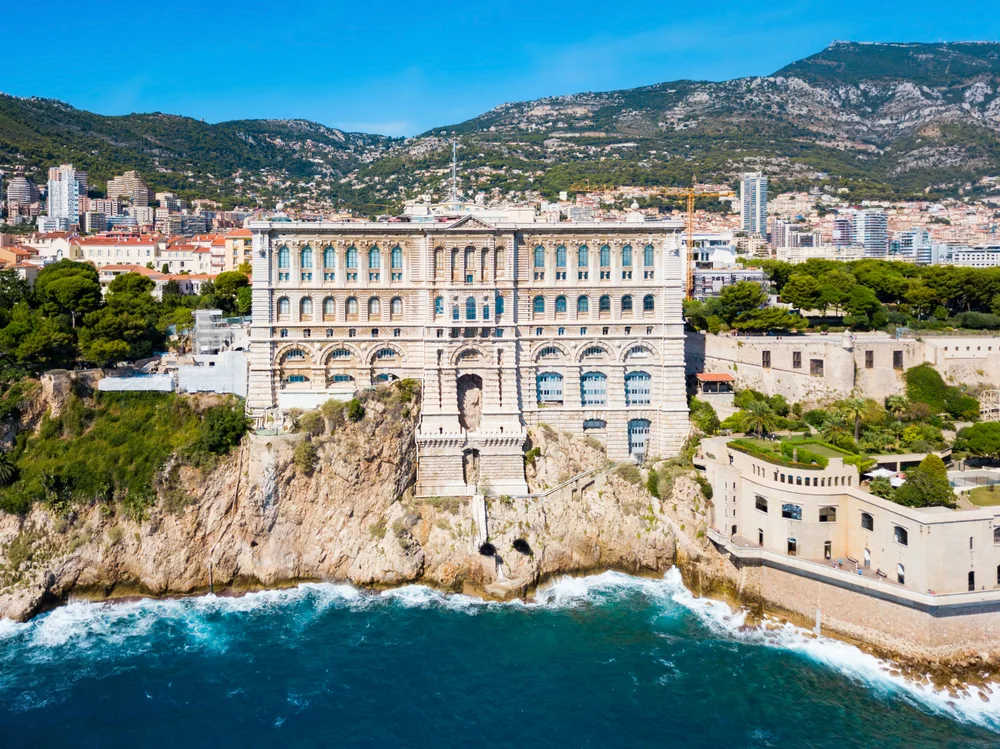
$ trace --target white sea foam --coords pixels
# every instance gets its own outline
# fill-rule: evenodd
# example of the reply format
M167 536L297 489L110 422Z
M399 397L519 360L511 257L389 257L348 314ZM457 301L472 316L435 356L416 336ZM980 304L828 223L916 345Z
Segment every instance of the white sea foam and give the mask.
M567 609L606 605L638 595L653 603L660 616L677 616L689 610L715 637L794 652L834 670L880 693L896 695L923 709L1000 731L1000 689L983 701L975 689L957 698L890 673L891 665L845 643L813 634L788 624L746 627L746 613L714 600L695 597L682 583L680 572L673 568L661 579L638 578L612 571L586 577L559 577L538 591L533 601L498 603L458 594L445 594L426 586L408 585L373 595L347 585L308 583L285 589L249 593L239 597L205 597L108 603L73 602L23 625L0 620L0 654L14 655L10 646L20 644L17 656L47 661L70 647L97 660L112 659L124 651L138 653L151 647L153 627L168 626L184 630L192 648L226 649L226 629L217 623L230 615L269 616L292 606L307 604L303 612L317 616L331 608L343 607L361 612L391 605L414 609L442 608L471 615L498 609ZM310 617L300 617L306 624Z
M954 698L948 693L892 673L892 665L842 641L815 635L792 624L771 622L757 627L746 627L746 612L733 610L724 603L694 596L682 584L679 571L672 569L666 574L664 583L675 590L672 600L696 614L707 627L718 635L745 642L795 652L824 665L883 694L896 694L918 707L1000 731L1000 691L985 695L987 701L983 701L975 687Z

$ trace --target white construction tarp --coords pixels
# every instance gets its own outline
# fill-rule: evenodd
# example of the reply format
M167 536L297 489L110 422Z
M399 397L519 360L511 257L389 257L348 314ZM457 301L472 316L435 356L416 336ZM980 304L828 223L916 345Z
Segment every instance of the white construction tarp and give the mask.
M127 392L131 391L144 392L170 392L174 389L172 375L166 374L160 375L146 375L130 377L108 377L101 379L98 383L98 390L106 392Z

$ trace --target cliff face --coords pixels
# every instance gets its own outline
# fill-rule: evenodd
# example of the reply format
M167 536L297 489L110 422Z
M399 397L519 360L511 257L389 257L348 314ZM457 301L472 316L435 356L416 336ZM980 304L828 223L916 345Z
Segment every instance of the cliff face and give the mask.
M389 389L367 402L365 419L357 423L324 424L321 434L311 438L316 449L315 468L294 457L304 434L247 437L239 449L209 470L166 466L155 506L140 523L94 505L59 517L39 505L25 518L0 514L0 615L21 620L71 595L178 594L283 584L308 579L338 580L374 587L420 582L451 590L485 591L502 578L516 581L511 592L522 593L549 575L612 567L634 572L662 572L674 562L678 525L668 517L672 509L698 506L700 490L683 476L675 481L669 506L649 495L640 476L600 470L606 459L597 445L545 430L533 435L539 453L527 472L533 490L549 494L532 498L486 497L489 536L502 562L480 555L472 502L451 497L418 499L411 495L416 473L415 410ZM598 471L572 488L548 489L592 468ZM516 538L528 543L526 551L514 551Z

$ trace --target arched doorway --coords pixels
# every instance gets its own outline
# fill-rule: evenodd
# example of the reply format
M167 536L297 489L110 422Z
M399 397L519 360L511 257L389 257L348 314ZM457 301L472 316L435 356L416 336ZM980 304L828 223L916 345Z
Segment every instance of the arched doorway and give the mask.
M480 424L482 413L482 395L483 381L480 376L473 374L465 374L458 379L457 388L460 426L468 431L476 431Z
M650 430L650 421L646 419L631 419L628 425L629 453L640 463L646 458L647 446Z

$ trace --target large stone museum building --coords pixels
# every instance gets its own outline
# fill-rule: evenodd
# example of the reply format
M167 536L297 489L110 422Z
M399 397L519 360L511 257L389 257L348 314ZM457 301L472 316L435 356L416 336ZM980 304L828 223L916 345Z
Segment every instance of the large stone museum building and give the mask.
M356 391L398 379L415 378L423 384L418 435L418 495L469 495L485 481L499 494L526 494L523 459L528 427L545 423L556 430L594 437L606 444L611 460L676 455L687 435L682 308L684 273L680 222L489 224L473 215L447 222L320 223L277 221L252 223L254 256L249 407L261 423L272 409L312 408L331 398L349 399Z

